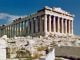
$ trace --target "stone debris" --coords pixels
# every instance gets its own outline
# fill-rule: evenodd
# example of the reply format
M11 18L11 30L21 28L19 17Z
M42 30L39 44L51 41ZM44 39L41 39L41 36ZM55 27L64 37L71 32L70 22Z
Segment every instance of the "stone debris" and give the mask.
M25 37L21 37L7 38L7 37L5 34L4 36L0 38L1 42L0 40L0 48L2 48L1 44L2 46L2 44L6 44L6 46L4 45L6 48L7 55L7 59L14 59L14 58L18 59L17 56L17 54L18 56L20 52L20 54L22 54L25 55L23 54L24 52L29 54L30 56L30 57L28 55L27 55L25 56L24 56L25 59L26 57L27 56L29 57L29 58L31 57L33 59L38 59L42 56L46 56L46 54L45 50L48 49L49 49L49 52L51 48L55 48L55 46L76 46L76 47L80 46L80 38L76 38L75 36L75 39L73 35L72 37L68 36L64 37L60 36L57 36L53 37L55 36L41 37L43 36L39 37L33 37L29 36ZM21 58L23 58L23 56L21 55ZM16 53L19 52L19 53L18 54Z

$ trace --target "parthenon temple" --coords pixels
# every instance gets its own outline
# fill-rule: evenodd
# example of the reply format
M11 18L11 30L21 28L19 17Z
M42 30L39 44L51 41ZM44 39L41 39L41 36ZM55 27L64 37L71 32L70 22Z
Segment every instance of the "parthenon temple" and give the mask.
M39 35L45 36L51 34L56 35L54 34L61 35L73 35L73 21L74 15L70 14L70 13L65 11L60 8L56 8L56 7L51 8L47 6L44 7L44 8L40 10L35 13L25 17L23 17L13 20L13 22L7 25L4 25L0 26L0 36L7 35L8 37L21 36L29 36L27 35L34 36L41 36Z

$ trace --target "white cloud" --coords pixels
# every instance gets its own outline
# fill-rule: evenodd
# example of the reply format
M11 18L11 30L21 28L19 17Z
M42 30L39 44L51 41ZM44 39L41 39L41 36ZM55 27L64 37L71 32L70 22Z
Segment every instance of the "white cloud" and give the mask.
M9 23L13 20L17 19L18 18L23 16L12 15L7 13L0 13L0 20L3 20L1 19L6 20L7 20L8 24Z

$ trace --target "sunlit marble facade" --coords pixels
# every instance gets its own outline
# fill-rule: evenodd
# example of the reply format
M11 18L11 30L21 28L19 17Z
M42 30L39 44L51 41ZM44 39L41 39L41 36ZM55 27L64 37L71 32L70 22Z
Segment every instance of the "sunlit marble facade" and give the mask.
M15 20L12 21L14 22L10 23L12 24L0 26L0 36L5 35L9 36L7 37L20 36L29 36L27 35L34 36L47 36L51 34L53 35L57 34L55 35L73 35L73 20L74 16L69 13L65 11L60 8L54 8L56 7L52 8L51 8L47 6L44 7L44 8L40 10L35 13L25 17L19 18Z

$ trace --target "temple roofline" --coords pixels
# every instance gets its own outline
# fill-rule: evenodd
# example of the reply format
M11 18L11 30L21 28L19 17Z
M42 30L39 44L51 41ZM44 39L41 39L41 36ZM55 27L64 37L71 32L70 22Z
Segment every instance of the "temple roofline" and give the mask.
M75 15L68 12L64 10L59 7L55 7L51 8L52 7L45 6L44 8L38 11L38 12L46 10L52 11L57 13L65 15L71 17L75 17Z

